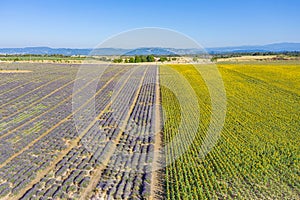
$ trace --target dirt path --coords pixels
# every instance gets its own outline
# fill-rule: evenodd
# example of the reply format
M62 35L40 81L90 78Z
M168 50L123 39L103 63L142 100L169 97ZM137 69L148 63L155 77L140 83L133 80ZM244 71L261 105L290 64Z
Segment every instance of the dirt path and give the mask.
M152 169L151 190L150 199L163 199L162 195L163 193L163 186L162 182L163 178L161 172L162 168L164 167L162 162L163 160L163 154L162 149L163 145L161 129L161 115L160 110L161 106L160 101L160 93L159 72L159 66L157 66L156 84L156 88L155 109L155 134L154 153L154 157L153 162Z
M4 74L17 73L30 73L33 71L27 70L0 70L0 74Z
M111 157L115 151L116 148L118 143L119 143L121 136L122 130L125 130L127 124L128 123L123 123L123 126L121 127L119 132L117 136L114 141L113 141L115 145L114 145L107 155L105 161L104 159L103 164L101 164L93 175L93 176L88 186L83 192L80 199L83 200L85 200L91 197L92 195L93 190L96 188L97 184L101 178L102 171L104 170L109 163ZM138 98L138 96L142 87L144 78L147 70L146 68L139 84L139 86L136 93L132 104L129 109L127 114L124 120L126 122L130 119L131 112L133 111L135 105ZM126 79L125 84L127 81ZM124 83L123 87L125 85Z

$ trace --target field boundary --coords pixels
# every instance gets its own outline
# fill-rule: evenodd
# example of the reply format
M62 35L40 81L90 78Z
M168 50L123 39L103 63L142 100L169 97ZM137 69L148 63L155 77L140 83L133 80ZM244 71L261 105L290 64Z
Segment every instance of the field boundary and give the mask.
M161 151L163 146L161 127L161 114L160 110L161 106L160 85L159 66L157 66L156 82L156 86L155 111L155 127L154 131L155 135L154 152L154 156L152 169L153 169L151 180L150 199L162 199L163 188L161 183L162 179L161 174L162 167L164 167L161 162L162 160L162 154L163 152Z

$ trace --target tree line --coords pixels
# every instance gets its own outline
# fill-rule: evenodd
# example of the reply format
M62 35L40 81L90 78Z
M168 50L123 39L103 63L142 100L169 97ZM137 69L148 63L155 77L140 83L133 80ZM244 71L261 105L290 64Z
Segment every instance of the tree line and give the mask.
M149 62L153 62L157 61L161 62L170 61L170 58L168 58L164 56L162 56L157 59L153 56L155 55L146 55L148 56L142 55L137 55L133 57L127 57L123 59L124 58L116 58L112 61L115 63L136 63Z

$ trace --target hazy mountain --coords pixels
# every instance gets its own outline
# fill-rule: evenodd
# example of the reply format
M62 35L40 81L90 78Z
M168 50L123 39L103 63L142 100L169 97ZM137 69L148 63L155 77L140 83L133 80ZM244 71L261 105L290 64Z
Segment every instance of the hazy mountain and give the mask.
M91 50L92 49L79 49L63 48L59 48L41 47L27 47L23 48L0 48L0 54L32 54L49 55L53 54L72 55L88 55Z
M276 52L295 51L300 51L300 43L274 43L276 44L272 44L257 46L240 46L230 47L210 48L205 49L210 53L227 53L234 52L232 53L245 52Z
M152 54L157 55L180 55L195 54L199 54L203 53L203 49L186 49L164 48L160 48L156 47L150 48L149 47L145 48L131 49L110 48L88 49L82 49L60 48L38 47L27 47L25 48L0 48L0 54L45 54L49 55L53 54L72 55L125 55L148 55ZM243 46L229 47L211 48L207 48L206 51L211 54L218 53L227 53L250 52L273 52L296 51L300 51L300 43L276 43L272 44L257 46Z

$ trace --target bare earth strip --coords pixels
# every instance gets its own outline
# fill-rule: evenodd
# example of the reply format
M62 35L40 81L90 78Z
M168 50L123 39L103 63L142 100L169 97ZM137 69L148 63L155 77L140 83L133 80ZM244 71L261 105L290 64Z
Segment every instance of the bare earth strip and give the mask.
M115 145L113 146L112 147L109 152L106 156L106 158L98 168L94 174L88 186L83 192L80 199L83 200L89 199L91 196L94 189L96 188L97 184L101 178L102 173L104 169L105 169L109 162L111 157L115 151L116 148L118 143L119 143L121 136L121 132L126 129L127 123L124 123L120 129L120 131L114 141L113 141ZM135 105L138 98L138 96L142 87L143 82L146 72L148 68L146 69L145 69L144 73L141 79L136 93L132 104L129 109L127 114L124 120L126 122L130 119L131 112L133 111Z
M0 73L6 74L11 73L29 73L33 71L28 70L0 70Z
M155 134L154 153L153 164L152 169L154 170L152 174L151 186L151 190L150 199L163 199L162 195L163 193L163 186L162 181L163 183L163 178L161 172L164 166L163 165L162 161L164 160L163 157L162 147L163 147L161 128L161 118L160 107L161 109L160 100L160 93L159 72L159 66L157 66L156 84L156 88L155 111Z

